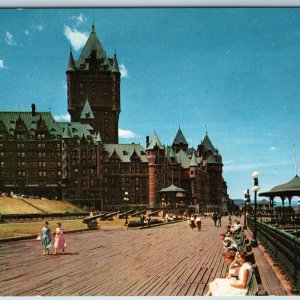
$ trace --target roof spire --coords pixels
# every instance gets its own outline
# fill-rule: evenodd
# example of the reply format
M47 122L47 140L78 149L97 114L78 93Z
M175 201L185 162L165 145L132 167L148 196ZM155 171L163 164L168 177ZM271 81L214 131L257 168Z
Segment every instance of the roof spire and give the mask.
M68 64L67 71L74 71L75 69L75 68L74 60L72 52L72 48L70 46L70 51L69 60Z
M208 135L207 132L207 126L208 128L207 124L205 124L206 130L206 137Z
M173 145L179 145L180 143L185 145L189 145L188 144L181 130L180 125L179 128L175 138L173 142Z
M93 119L95 118L90 105L89 102L88 98L87 98L84 106L81 112L80 119Z
M94 20L93 18L92 28L92 32L95 33L95 29Z
M113 59L112 72L115 73L120 73L118 63L116 53L116 49L114 55Z

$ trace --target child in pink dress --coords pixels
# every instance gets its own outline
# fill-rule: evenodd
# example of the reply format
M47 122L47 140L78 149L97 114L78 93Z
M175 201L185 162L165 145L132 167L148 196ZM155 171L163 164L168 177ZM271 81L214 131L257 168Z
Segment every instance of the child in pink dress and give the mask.
M61 223L57 223L57 226L55 234L55 239L54 246L55 250L54 255L57 255L57 250L60 249L62 250L62 254L64 254L64 250L66 246L66 243L63 234L64 230L61 226Z

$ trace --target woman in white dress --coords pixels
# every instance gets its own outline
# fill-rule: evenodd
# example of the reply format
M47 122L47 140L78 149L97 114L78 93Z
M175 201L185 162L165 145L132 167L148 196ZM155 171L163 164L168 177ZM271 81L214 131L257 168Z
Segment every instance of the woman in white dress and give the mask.
M245 296L248 291L249 285L253 271L251 264L247 260L247 252L237 252L236 258L239 262L241 266L240 267L237 280L236 278L217 278L209 283L209 290L207 296L211 295L214 296Z

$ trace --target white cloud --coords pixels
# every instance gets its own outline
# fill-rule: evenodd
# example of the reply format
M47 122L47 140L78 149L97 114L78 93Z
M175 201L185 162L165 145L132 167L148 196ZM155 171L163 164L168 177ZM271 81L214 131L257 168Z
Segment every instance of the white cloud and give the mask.
M70 17L70 19L78 21L77 22L75 26L77 27L86 22L87 21L87 17L83 14L81 12L79 16L74 16Z
M2 60L0 60L0 69L1 69L5 68L4 63L4 61Z
M234 161L232 160L227 160L229 161L224 161L223 164L226 165L233 165L234 163Z
M124 78L129 78L128 71L124 64L120 64L119 69L120 69L121 77Z
M70 115L67 113L68 114L54 115L54 119L58 122L70 122Z
M73 48L77 51L83 47L88 39L89 33L85 32L81 32L76 29L71 29L70 27L66 26L64 26L64 34L70 42Z
M124 130L119 128L118 133L119 133L119 137L122 138L133 138L137 135L135 133L130 130Z
M16 41L15 43L14 38L13 36L10 32L6 32L6 36L5 40L7 44L12 45L16 45Z
M271 146L271 148L270 146L268 150L273 151L277 150L277 147L273 146Z
M26 30L24 31L25 35L29 36L29 32L30 31Z
M43 31L44 27L44 25L39 25L35 26L38 31Z

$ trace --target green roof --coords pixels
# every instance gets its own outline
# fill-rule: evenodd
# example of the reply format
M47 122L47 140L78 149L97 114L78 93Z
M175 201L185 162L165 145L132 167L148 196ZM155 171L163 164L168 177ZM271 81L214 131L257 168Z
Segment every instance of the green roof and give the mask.
M117 59L116 54L116 52L114 55L112 68L112 72L117 73L117 72L120 73Z
M164 149L164 148L161 143L156 133L154 133L154 135L148 147L147 146L147 150L153 150L156 145L159 149Z
M22 121L28 133L36 131L39 121L43 121L47 129L53 136L57 137L62 135L61 128L55 120L50 112L36 112L35 115L32 115L32 112L8 112L2 111L0 114L0 122L2 122L7 131L8 134L13 135L18 119Z
M67 70L68 71L74 71L75 69L75 64L71 48L70 50L70 54L69 59Z
M168 163L178 163L175 152L173 150L171 146L167 146L166 148L165 146L165 157Z
M83 49L79 58L75 63L76 67L80 69L80 65L85 64L86 64L86 59L89 59L92 52L94 49L96 52L96 59L98 60L103 59L103 64L108 65L108 70L111 70L112 66L108 58L107 57L106 53L101 44L96 34L95 30L95 26L93 24L92 29L92 30L86 43Z
M190 160L189 156L187 152L181 149L177 154L176 152L176 157L178 162L181 164L182 168L189 168L190 164Z
M91 109L88 99L87 99L83 108L81 112L80 119L94 119L94 115Z
M188 145L188 144L180 128L179 129L174 140L173 145L177 145L181 144Z
M192 166L196 166L197 168L198 164L196 157L195 152L193 152L192 155L189 166L192 167Z
M172 184L172 185L169 186L169 187L161 189L159 192L185 192L185 190L176 186Z
M287 197L296 196L300 196L300 179L297 174L295 177L286 183L273 187L270 191L261 193L258 195L265 196L269 196L267 197L274 196L272 197L278 196Z
M76 138L80 139L84 137L87 138L95 138L94 129L88 124L82 124L78 122L60 122L58 123L61 128L61 130L63 133L65 137Z
M115 152L122 162L130 162L131 160L131 156L136 154L140 159L142 163L143 162L148 163L148 161L146 157L145 150L141 145L137 144L104 144L104 150L109 153L107 154L110 156Z
M97 143L101 143L102 141L99 131L95 139L96 144Z
M205 147L206 152L207 151L209 150L214 154L216 153L216 149L214 147L207 134L206 135L202 143Z

